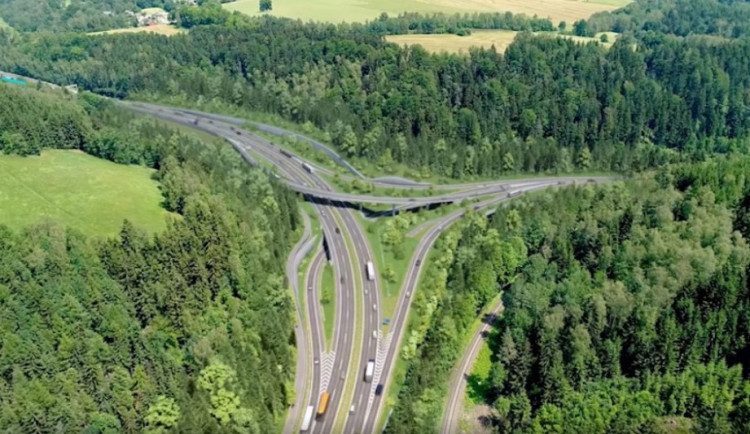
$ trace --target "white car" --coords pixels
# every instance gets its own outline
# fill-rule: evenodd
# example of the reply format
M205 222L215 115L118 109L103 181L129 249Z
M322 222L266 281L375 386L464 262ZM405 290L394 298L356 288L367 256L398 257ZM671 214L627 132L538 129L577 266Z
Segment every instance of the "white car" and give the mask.
M373 311L376 311L377 309L377 308L376 304L373 304Z
M373 332L373 338L376 339L377 339L377 332L375 329Z
M350 414L354 414L355 412L355 407L353 404L350 408Z

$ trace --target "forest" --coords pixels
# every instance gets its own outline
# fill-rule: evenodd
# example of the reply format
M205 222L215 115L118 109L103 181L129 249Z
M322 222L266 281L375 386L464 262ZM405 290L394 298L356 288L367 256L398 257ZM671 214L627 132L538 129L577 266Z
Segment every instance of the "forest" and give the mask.
M135 20L132 16L126 15L126 11L135 12L145 8L158 7L170 10L175 6L173 0L72 0L64 1L60 0L40 1L14 0L0 0L0 17L9 25L16 30L26 32L34 32L38 31L49 32L88 32L135 26Z
M189 431L266 433L275 431L294 395L293 301L284 281L283 266L299 222L295 196L258 169L249 168L229 147L219 143L204 143L149 120L126 113L99 97L81 94L77 100L4 85L0 89L4 107L15 107L15 112L0 111L3 152L35 153L51 144L80 150L118 162L153 166L164 194L164 206L180 216L168 222L166 231L150 237L126 220L118 237L101 240L51 223L30 227L19 234L0 226L0 402L0 430L7 432L84 432L89 433ZM36 127L18 119L43 119ZM24 142L24 147L9 147L8 143Z
M383 41L383 29L372 24L363 26L316 24L266 17L254 19L232 14L222 24L193 26L188 34L167 37L143 34L97 36L32 34L0 37L1 68L59 83L73 83L97 93L120 98L165 99L181 104L205 108L229 106L251 111L274 113L301 124L308 122L324 130L331 141L349 158L375 160L385 155L424 174L456 178L526 172L614 171L629 172L680 161L701 161L708 154L744 151L750 129L747 113L750 109L749 72L750 42L740 39L729 42L679 37L649 30L625 34L608 50L597 43L581 44L567 39L521 34L505 53L475 49L467 56L429 54L419 47L403 48Z
M496 432L585 433L668 432L672 423L699 433L737 433L750 431L750 290L748 283L750 220L750 158L742 156L693 165L675 166L627 182L606 187L586 186L562 189L500 208L487 225L472 217L461 231L448 235L432 276L423 286L435 309L425 319L409 351L410 367L387 431L395 433L435 432L441 420L448 373L459 355L461 338L468 324L492 296L502 291L505 311L491 340L493 366L487 378L485 401L493 407L493 427ZM422 299L417 306L430 306Z

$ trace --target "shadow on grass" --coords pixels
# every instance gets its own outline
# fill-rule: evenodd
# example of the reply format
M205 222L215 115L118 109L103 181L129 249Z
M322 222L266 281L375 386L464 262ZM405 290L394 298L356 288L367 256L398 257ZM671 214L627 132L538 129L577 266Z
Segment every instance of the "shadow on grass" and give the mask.
M488 379L475 374L465 375L467 383L467 395L472 402L485 402L488 400L491 390L491 385Z

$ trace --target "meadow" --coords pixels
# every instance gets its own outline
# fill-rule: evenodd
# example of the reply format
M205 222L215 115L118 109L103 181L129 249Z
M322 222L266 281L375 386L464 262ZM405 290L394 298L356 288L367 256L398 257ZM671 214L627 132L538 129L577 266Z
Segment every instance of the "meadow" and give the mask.
M269 14L297 19L330 22L361 22L374 19L384 12L393 15L405 12L413 12L430 13L434 12L453 13L476 12L511 12L551 19L556 24L560 21L571 23L580 19L587 18L596 12L612 10L628 4L629 0L463 0L456 1L452 0L319 0L312 2L301 0L273 0L273 9ZM224 5L228 10L237 11L251 15L260 14L258 0L238 0Z
M488 48L494 45L495 49L499 52L504 52L508 46L515 38L518 32L506 30L472 30L472 34L465 36L459 36L451 34L420 34L392 35L386 36L387 41L403 45L420 45L430 52L467 53L471 47L479 47ZM600 41L599 36L591 37L582 37L559 34L555 32L537 32L538 35L548 35L552 37L560 37L569 38L581 42ZM611 46L618 35L614 33L607 33L608 42L602 45Z
M116 235L122 227L123 220L127 219L148 232L162 231L166 226L166 217L171 214L161 207L162 196L156 181L151 179L152 170L144 167L120 165L88 155L80 151L60 150L46 150L39 156L24 157L0 154L0 223L16 230L41 222L52 221L77 229L89 235L104 237Z
M112 34L123 33L154 33L167 36L171 36L185 32L187 30L168 24L156 24L156 25L140 27L133 27L109 30L105 31L88 33L90 35Z

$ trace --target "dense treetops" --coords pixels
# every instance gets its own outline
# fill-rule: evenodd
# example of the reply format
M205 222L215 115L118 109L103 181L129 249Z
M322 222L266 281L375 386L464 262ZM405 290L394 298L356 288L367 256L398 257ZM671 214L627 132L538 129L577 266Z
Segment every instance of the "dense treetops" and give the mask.
M750 36L750 3L745 0L638 0L633 3L616 11L597 14L589 20L588 29L592 31L612 30L619 33L633 31L654 31L681 36L696 35L713 35L728 38L734 38Z
M0 95L29 116L52 119L76 116L67 126L85 138L79 148L116 161L147 164L157 169L167 208L182 217L169 222L166 231L151 238L126 221L117 239L95 240L53 224L34 227L17 234L0 226L0 402L0 430L10 432L162 432L166 430L264 433L274 431L293 395L292 300L284 284L282 269L298 219L295 197L258 170L249 168L226 144L211 145L177 134L155 123L124 114L95 98L79 97L86 111L48 95L30 96L31 89L15 92L2 86ZM0 112L0 125L14 118ZM72 142L60 141L62 147L72 147Z
M441 420L447 374L458 354L463 331L487 300L504 288L505 311L492 341L493 367L486 379L486 401L494 407L494 426L501 432L574 432L598 433L613 432L661 432L672 420L686 418L697 432L746 432L750 427L750 384L741 372L750 370L750 290L748 286L750 186L747 176L750 160L744 157L664 170L656 175L607 187L582 187L565 189L500 209L486 229L471 217L459 237L447 235L448 251L436 263L438 281L429 280L422 285L437 306L422 339L418 332L409 343L410 369L389 426L389 432L434 432ZM522 260L509 253L522 251L500 245L508 243L524 247ZM487 253L493 245L506 255Z
M16 30L25 31L44 31L63 32L68 31L87 32L135 26L135 19L124 12L128 11L135 12L144 8L157 7L171 9L175 3L171 0L101 0L37 1L15 0L0 0L0 17Z

